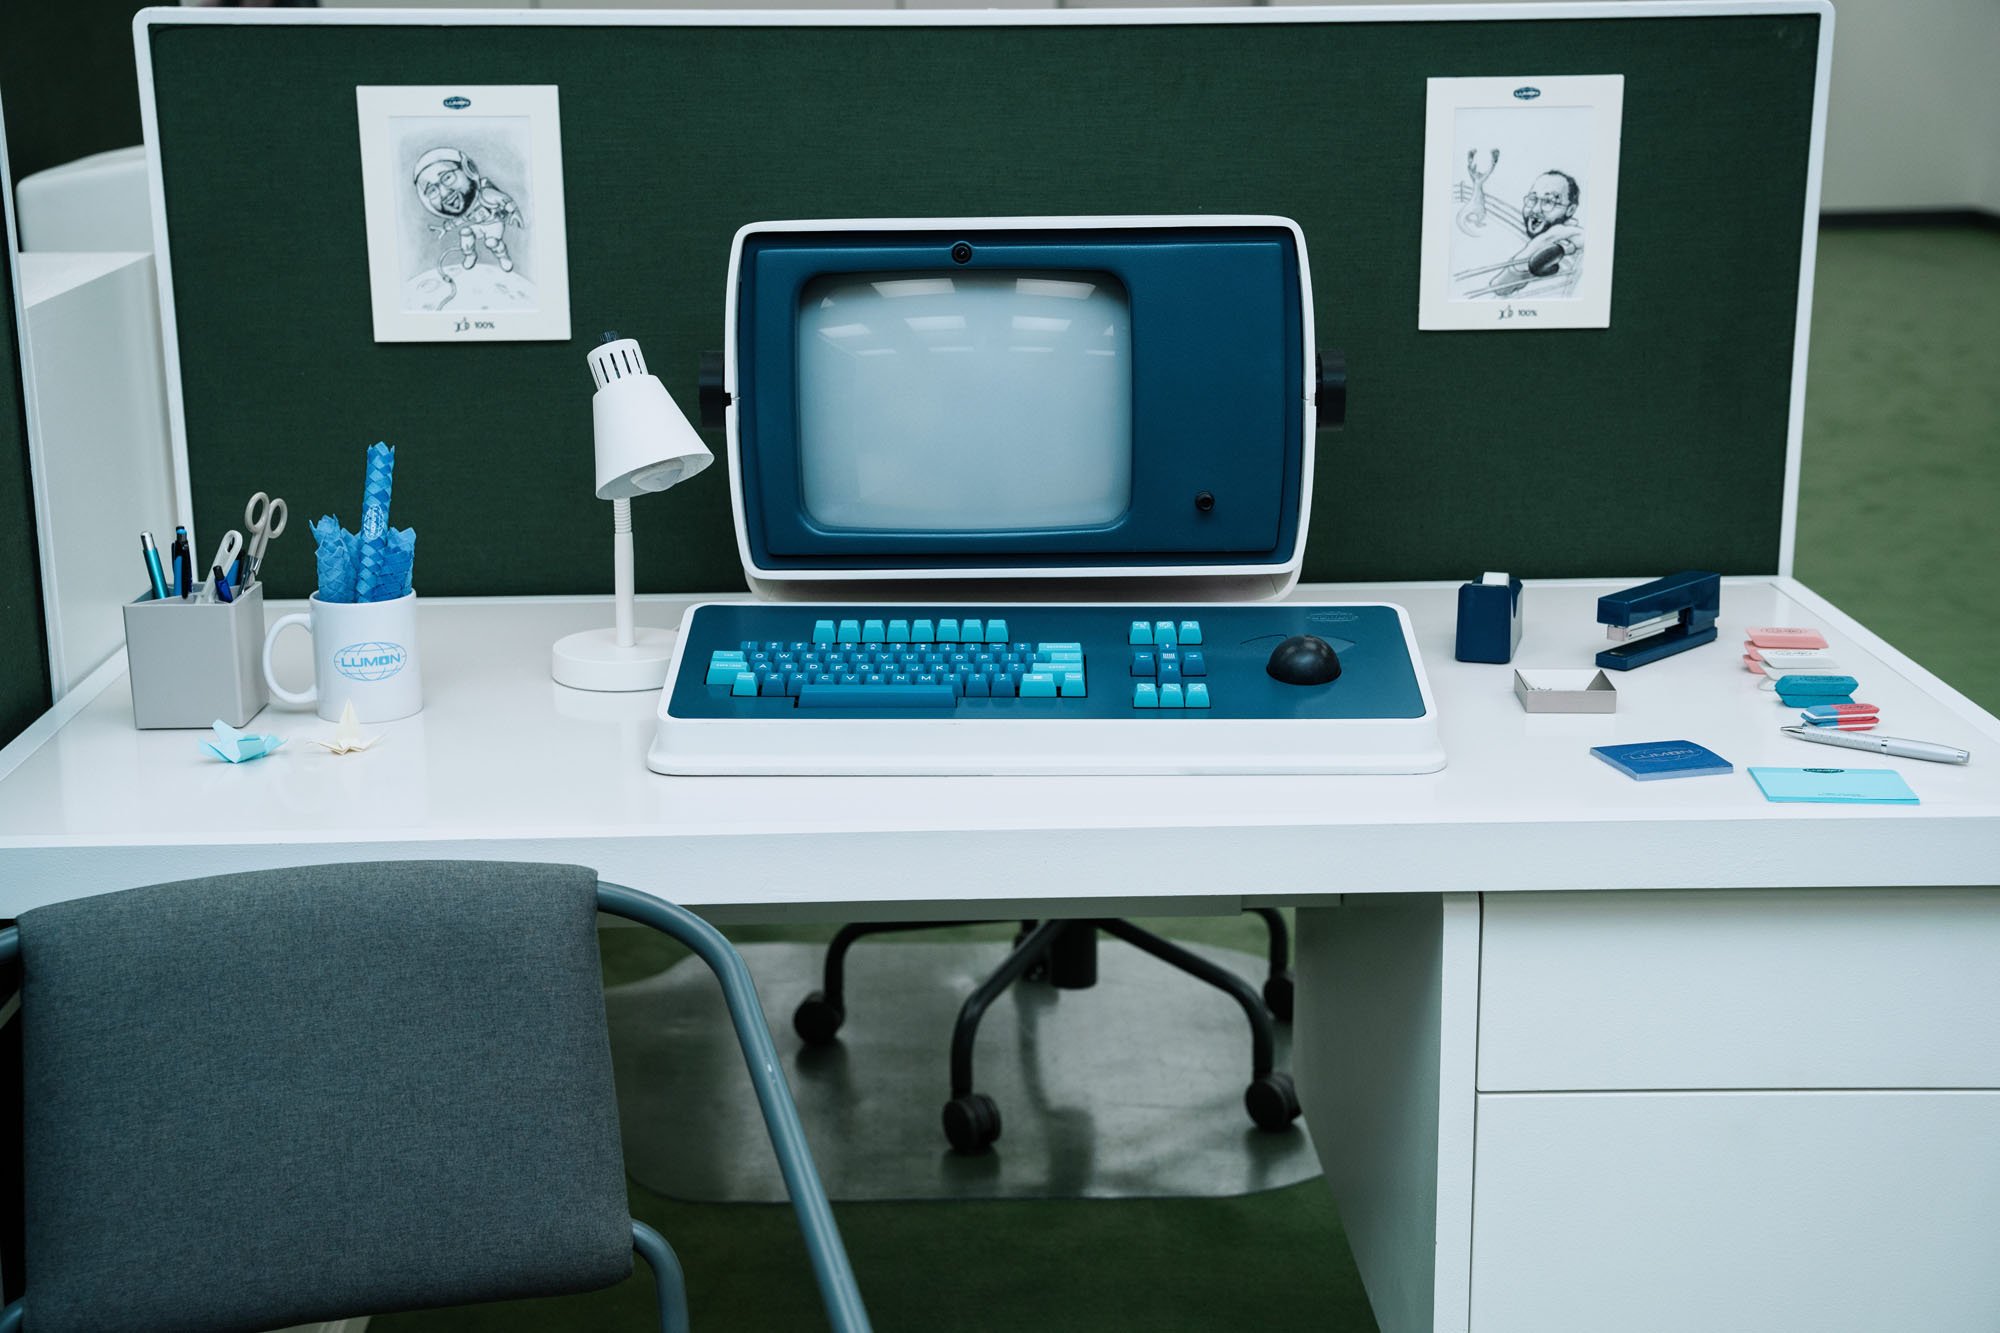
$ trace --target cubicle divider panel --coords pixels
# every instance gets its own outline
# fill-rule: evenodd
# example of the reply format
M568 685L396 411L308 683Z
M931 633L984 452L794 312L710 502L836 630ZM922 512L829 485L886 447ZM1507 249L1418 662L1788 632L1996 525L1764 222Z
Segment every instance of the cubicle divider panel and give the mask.
M1352 381L1346 430L1320 434L1307 579L1464 578L1493 567L1531 576L1779 569L1822 13L1719 6L1696 17L1480 18L1342 21L1331 11L1242 11L1258 21L1120 21L1103 11L1021 16L609 16L521 24L499 20L195 22L155 12L147 42L193 513L209 544L258 488L287 496L301 524L327 511L357 521L365 444L398 445L395 522L420 528L419 586L429 594L571 593L608 587L604 507L593 499L587 349L606 328L638 339L677 402L693 408L698 353L722 346L727 250L739 225L771 218L1269 212L1297 218L1309 242L1319 345L1345 351ZM355 86L460 82L559 85L573 339L562 342L376 344L372 335ZM1610 327L1591 331L1419 332L1417 314L1427 77L1623 74L1623 138ZM721 470L635 506L642 591L742 587ZM268 575L275 596L312 588L311 544L301 531L278 548Z
M17 288L16 239L12 208L12 183L4 141L4 119L0 121L0 208L5 210L4 229L0 229L0 747L13 740L51 705L52 698L29 437L30 418L22 358L24 303Z

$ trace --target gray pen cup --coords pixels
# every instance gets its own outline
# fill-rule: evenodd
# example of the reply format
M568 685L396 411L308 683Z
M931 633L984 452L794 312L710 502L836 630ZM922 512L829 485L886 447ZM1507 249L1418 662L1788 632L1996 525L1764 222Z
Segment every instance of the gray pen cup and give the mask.
M207 728L218 720L240 728L262 709L268 698L260 662L264 636L264 605L261 582L229 603L176 598L156 599L149 594L123 607L135 725L140 729Z

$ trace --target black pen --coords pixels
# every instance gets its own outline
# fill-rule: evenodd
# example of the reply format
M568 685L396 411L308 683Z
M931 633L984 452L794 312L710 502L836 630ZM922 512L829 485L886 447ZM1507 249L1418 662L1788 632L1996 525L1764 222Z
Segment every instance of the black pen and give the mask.
M185 526L177 526L175 539L170 549L171 558L174 566L175 594L184 600L192 594L194 580L190 544Z

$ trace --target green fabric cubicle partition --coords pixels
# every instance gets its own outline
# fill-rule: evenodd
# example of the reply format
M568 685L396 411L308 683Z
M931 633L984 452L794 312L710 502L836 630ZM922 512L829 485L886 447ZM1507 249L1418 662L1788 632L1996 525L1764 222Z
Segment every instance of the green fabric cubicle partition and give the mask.
M4 144L0 144L0 189L7 190L4 236L0 236L0 745L6 745L50 706L52 700L28 434L28 418L20 347L26 331L16 322L22 308L16 288L15 231L12 216L12 186ZM0 118L0 136L4 136L4 120Z
M326 511L357 520L364 445L383 438L399 446L395 521L420 529L418 584L428 594L560 593L607 589L606 508L591 497L590 382L583 357L603 328L638 338L675 399L692 409L698 353L722 345L727 246L741 223L781 217L1265 212L1297 218L1309 240L1319 346L1344 350L1352 373L1347 430L1320 436L1307 579L1467 578L1500 567L1525 576L1642 575L1691 566L1746 573L1778 569L1821 15L1748 8L1738 14L1395 22L969 22L672 24L295 22L199 23L162 15L148 31L195 520L211 544L257 488L288 497L298 525ZM574 339L570 343L377 344L372 340L354 86L451 83L560 85ZM1416 320L1426 77L1604 73L1626 77L1611 328L1510 334L1418 332ZM721 470L634 506L642 592L742 587ZM272 591L300 596L313 587L310 542L301 529L273 548Z

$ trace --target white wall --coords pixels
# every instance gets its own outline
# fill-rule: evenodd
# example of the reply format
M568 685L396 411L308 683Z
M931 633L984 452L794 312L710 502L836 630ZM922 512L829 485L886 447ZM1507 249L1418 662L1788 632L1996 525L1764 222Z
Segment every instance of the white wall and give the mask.
M1823 203L1827 210L1920 209L1981 207L2000 213L2000 8L2000 0L1836 0L1836 28Z

